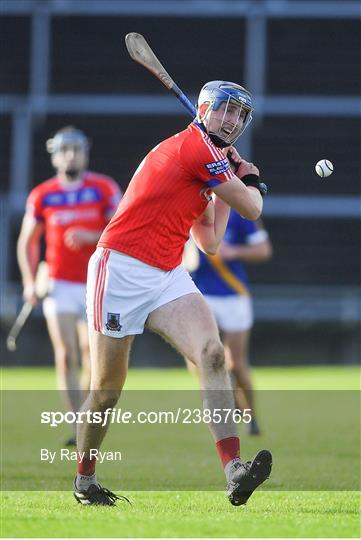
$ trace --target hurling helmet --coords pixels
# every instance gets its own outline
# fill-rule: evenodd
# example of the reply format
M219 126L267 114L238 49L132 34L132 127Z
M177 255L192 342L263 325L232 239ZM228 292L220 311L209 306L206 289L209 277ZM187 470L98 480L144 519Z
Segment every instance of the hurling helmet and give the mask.
M227 81L216 80L208 82L204 85L199 94L197 106L197 119L204 124L211 139L217 146L222 147L232 145L244 131L251 121L253 109L251 95L246 89L239 84ZM219 121L215 123L212 119L223 104L225 104L222 116L217 115ZM231 110L231 106L238 113L230 120L227 113ZM217 125L216 129L212 128L212 125Z

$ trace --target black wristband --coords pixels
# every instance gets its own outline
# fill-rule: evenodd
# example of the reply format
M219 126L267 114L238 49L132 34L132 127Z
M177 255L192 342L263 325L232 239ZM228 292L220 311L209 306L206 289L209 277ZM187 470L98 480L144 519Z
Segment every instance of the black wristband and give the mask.
M241 178L241 181L247 186L251 186L257 188L260 192L262 196L266 195L268 191L267 185L264 183L259 181L259 177L255 174L247 174Z
M241 180L245 185L250 186L257 187L258 189L259 183L259 176L255 174L248 174L242 177L241 176Z

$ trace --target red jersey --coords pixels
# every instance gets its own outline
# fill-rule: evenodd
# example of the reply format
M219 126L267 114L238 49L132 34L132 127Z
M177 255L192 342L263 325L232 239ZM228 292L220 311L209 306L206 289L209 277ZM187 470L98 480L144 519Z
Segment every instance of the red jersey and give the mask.
M181 263L184 246L189 237L190 229L197 218L204 212L209 200L207 193L210 188L227 181L233 176L229 162L220 149L214 145L207 134L197 122L193 122L183 131L165 140L148 153L136 171L115 214L103 232L98 244L99 246L117 250L140 260L150 265L169 271Z
M120 189L114 180L108 177L90 171L83 174L82 181L64 186L56 176L36 186L31 192L27 200L26 211L32 214L38 222L44 222L45 228L46 252L45 258L49 266L49 274L52 278L76 282L86 282L88 260L95 249L97 243L81 246L78 250L71 249L64 243L64 235L67 230L74 227L95 231L102 230L113 214L120 200Z

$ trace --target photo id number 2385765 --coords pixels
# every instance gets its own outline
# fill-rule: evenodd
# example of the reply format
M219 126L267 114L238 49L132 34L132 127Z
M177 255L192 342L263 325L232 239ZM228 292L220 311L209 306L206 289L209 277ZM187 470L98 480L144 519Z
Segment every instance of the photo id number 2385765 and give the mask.
M244 423L249 424L252 420L251 409L242 409L244 410L230 408L198 409L186 409L182 409L182 423L186 424L195 423L200 423L202 422L207 424L211 423L218 424L230 422L239 423Z

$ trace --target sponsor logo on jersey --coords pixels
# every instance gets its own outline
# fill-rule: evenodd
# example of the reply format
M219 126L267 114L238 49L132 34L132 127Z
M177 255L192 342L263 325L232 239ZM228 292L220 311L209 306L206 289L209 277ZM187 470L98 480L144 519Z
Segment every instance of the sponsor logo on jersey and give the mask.
M223 173L227 171L230 167L228 159L224 158L226 159L219 160L211 163L205 164L205 166L211 175L218 175Z
M56 192L50 193L45 196L43 200L43 207L66 206L72 206L76 204L84 204L89 203L96 202L101 200L102 196L98 189L92 187L88 187L78 191L60 192Z
M107 319L106 328L110 331L120 331L122 327L122 325L120 325L120 314L118 313L112 313L108 312L107 315Z
M54 211L49 218L49 225L65 225L73 222L80 221L93 221L99 219L99 209L95 208L86 209L62 210Z

